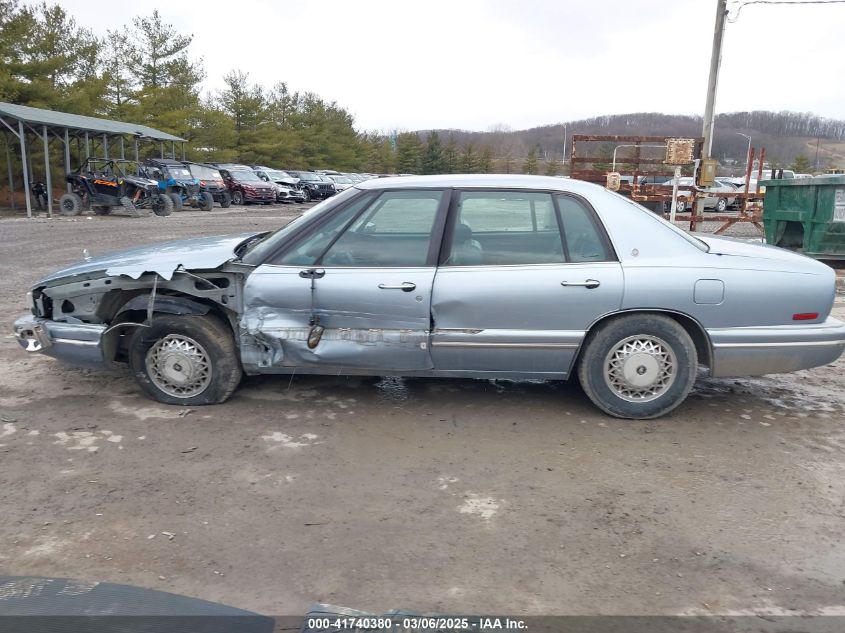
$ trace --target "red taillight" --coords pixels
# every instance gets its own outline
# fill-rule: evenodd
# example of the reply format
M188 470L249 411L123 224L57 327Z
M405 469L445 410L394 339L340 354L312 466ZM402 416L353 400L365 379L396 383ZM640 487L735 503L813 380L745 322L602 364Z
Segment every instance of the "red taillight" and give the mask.
M206 186L206 182L204 180L200 180L200 185L202 186Z
M797 321L814 320L819 317L819 313L797 313L792 315L792 320Z

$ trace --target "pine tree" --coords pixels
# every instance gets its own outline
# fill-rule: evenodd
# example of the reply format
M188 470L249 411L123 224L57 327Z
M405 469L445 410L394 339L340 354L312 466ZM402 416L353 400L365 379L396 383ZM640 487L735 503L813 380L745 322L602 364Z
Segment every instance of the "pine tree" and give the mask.
M808 173L811 169L811 164L809 159L806 155L802 154L795 155L794 161L791 166L791 169L796 173Z
M449 174L456 173L459 168L459 153L457 143L453 136L451 133L443 151L443 160L444 172Z
M493 173L494 167L494 157L492 148L489 145L485 145L480 152L478 164L478 173Z
M561 166L560 163L553 159L548 159L550 160L545 161L544 168L544 175L549 176L554 176L558 175Z
M444 166L443 147L439 137L436 131L432 131L428 136L423 157L422 166L422 170L424 174L439 174L444 172Z
M528 174L536 174L538 167L538 160L537 156L536 147L531 146L533 147L529 148L527 156L523 164L523 171Z
M475 151L473 143L468 143L464 148L460 158L460 172L470 174L478 172L478 157Z
M396 153L396 169L399 174L403 173L416 174L420 173L422 166L422 161L423 147L418 135L414 132L406 132L398 134L396 144L397 148Z

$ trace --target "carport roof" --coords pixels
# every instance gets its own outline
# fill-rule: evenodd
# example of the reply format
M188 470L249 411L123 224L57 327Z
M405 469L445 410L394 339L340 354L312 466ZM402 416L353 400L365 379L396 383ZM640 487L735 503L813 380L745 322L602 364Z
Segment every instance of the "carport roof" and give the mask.
M55 111L33 107L0 102L0 117L7 116L31 124L46 125L79 130L118 135L126 135L162 141L185 141L180 137L143 125Z

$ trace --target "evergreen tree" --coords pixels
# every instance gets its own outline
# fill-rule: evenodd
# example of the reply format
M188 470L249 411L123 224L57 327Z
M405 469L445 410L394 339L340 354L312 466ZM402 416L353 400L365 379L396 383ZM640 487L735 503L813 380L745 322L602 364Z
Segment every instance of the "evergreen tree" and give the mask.
M423 147L418 135L414 132L404 132L397 135L396 166L397 173L405 173L416 174L420 173L422 166L422 161Z
M494 169L494 157L492 148L488 145L485 145L480 152L478 164L478 173L493 173Z
M809 159L806 155L802 154L798 154L795 158L793 164L792 162L791 169L796 173L806 173L810 172L811 168L811 164Z
M529 150L526 158L523 164L523 171L528 174L535 174L538 169L538 160L537 156L536 147L532 146Z
M553 159L548 159L550 160L545 161L544 168L544 175L549 176L554 176L558 175L561 166L560 163Z
M475 151L473 143L468 143L464 148L460 158L460 172L469 174L476 173L478 169L478 157Z
M422 163L422 170L424 174L439 174L444 172L444 166L443 147L439 137L436 131L432 131L428 136Z
M460 159L457 143L453 136L451 133L443 151L443 160L444 172L449 174L456 173L459 169L459 157Z

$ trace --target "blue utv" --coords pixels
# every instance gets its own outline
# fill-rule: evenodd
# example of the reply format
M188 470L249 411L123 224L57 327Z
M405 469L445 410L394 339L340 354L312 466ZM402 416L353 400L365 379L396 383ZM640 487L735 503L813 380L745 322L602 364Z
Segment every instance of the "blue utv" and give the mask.
M170 159L159 158L146 160L145 165L149 177L158 181L159 188L172 199L175 211L181 210L184 206L188 206L206 211L212 210L214 203L213 194L201 190L200 181L192 175L189 169L182 162Z

